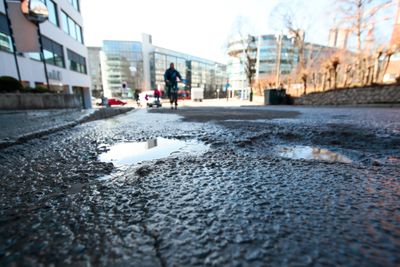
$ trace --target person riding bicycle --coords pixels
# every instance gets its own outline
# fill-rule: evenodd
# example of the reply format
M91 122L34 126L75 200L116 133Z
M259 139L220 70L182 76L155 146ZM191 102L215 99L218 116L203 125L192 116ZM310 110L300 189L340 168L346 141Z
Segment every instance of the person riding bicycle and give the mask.
M164 78L166 84L167 90L167 95L169 98L171 106L171 109L173 109L173 103L175 103L175 109L177 109L178 92L177 79L178 77L181 82L182 78L180 74L174 67L174 63L170 63L170 68L165 71Z

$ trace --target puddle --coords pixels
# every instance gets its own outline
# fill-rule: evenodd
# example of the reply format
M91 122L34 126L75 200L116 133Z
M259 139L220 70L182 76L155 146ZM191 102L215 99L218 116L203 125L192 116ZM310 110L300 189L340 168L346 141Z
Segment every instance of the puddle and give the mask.
M183 141L174 139L156 138L141 142L128 142L118 143L108 148L108 151L99 155L99 160L105 162L111 162L117 165L133 165L145 161L164 158L174 154L187 153L194 154L203 153L208 150L209 146L194 140L188 141Z
M296 159L315 160L333 162L352 163L352 160L342 155L333 152L328 150L315 147L305 146L299 146L289 147L281 146L277 148L277 152L279 156L292 159Z

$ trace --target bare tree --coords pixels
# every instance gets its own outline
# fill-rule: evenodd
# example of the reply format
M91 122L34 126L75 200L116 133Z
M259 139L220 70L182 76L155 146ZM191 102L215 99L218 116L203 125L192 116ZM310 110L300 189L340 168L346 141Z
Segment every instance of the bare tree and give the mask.
M316 89L316 79L317 75L314 74L317 68L315 68L316 62L319 61L320 52L318 47L314 47L311 45L307 45L305 41L305 29L311 29L313 24L309 15L306 16L309 12L303 2L297 1L288 1L278 4L271 13L270 19L274 24L276 28L280 27L280 32L286 32L288 36L292 38L294 49L296 52L296 66L293 72L293 80L302 83L303 87L303 94L307 93L309 79L311 81Z
M248 35L243 42L245 47L244 51L245 55L245 70L246 76L250 89L250 101L253 101L253 84L254 78L256 71L256 53L257 49L256 44L256 39L254 36Z
M340 18L339 20L339 24L348 29L356 36L357 42L356 48L358 53L361 54L363 49L363 36L364 32L372 28L376 21L376 15L385 8L386 8L392 5L392 0L388 0L384 1L380 0L334 0L335 4L339 5L338 9Z
M360 85L370 84L376 81L377 76L377 68L379 68L379 56L374 62L374 56L371 56L369 49L373 49L373 32L378 21L378 14L384 10L390 8L393 4L393 0L332 0L338 7L338 14L339 28L345 28L356 37L356 51L354 68L352 70L354 73L353 78L356 78L355 82ZM386 16L384 20L389 19ZM379 55L379 51L375 56Z
M253 99L253 91L254 79L256 71L257 46L256 42L256 38L250 34L250 28L248 24L246 19L242 17L238 17L234 24L233 34L229 38L227 46L229 51L228 52L229 55L234 57L239 58L241 63L244 68L246 79L250 88L250 101L254 100ZM235 45L237 46L235 49Z

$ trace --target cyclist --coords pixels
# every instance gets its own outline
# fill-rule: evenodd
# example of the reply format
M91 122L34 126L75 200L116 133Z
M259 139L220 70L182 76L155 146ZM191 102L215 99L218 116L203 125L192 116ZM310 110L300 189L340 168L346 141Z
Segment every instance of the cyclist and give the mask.
M165 71L164 78L166 84L167 90L167 95L169 98L171 106L171 109L173 109L173 105L175 102L175 109L177 109L178 93L177 79L178 77L181 82L182 78L180 74L174 67L174 63L170 63L170 68Z

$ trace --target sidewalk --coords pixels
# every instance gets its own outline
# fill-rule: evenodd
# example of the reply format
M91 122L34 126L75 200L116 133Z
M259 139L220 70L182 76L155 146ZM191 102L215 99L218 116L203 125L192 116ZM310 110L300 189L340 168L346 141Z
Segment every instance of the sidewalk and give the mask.
M222 98L218 99L204 99L202 102L189 100L182 100L178 101L178 105L182 107L229 107L250 106L258 106L263 105L263 103L258 101L255 99L251 102L248 100L243 100L236 98L230 98L227 102L226 98Z
M252 106L264 106L264 104L261 100L256 98L251 102L248 100L243 100L236 98L230 98L227 102L226 98L222 98L218 99L204 99L202 102L190 100L178 100L178 108L187 107L229 107ZM162 99L162 108L169 108L170 104L168 99ZM136 103L130 102L126 106L130 107L139 108ZM140 108L147 108L146 103L142 103L142 105Z
M121 114L132 110L132 108L103 108L101 109L78 110L76 109L49 110L0 110L0 148L7 147L18 143L22 143L31 139L46 135L60 130L70 128L82 123L93 120L106 118Z

